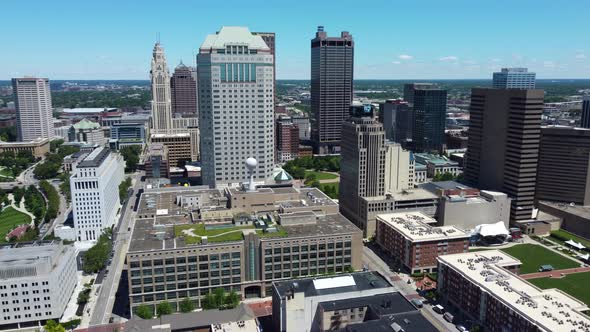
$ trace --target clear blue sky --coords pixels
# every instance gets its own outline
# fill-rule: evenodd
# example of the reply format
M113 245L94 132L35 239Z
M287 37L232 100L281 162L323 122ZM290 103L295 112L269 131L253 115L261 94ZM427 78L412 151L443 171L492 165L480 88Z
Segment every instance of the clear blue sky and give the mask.
M277 33L277 78L309 79L310 43L318 25L324 25L329 35L339 35L343 29L351 32L355 40L355 79L486 78L502 66L526 66L537 73L537 78L590 78L590 0L445 0L364 1L333 0L249 1L99 0L44 0L22 1L1 2L2 46L0 53L0 80L16 76L35 75L58 79L147 79L152 48L158 32L166 52L171 70L182 59L186 64L193 63L193 56L207 34L216 32L222 25L244 25L255 31L269 31Z

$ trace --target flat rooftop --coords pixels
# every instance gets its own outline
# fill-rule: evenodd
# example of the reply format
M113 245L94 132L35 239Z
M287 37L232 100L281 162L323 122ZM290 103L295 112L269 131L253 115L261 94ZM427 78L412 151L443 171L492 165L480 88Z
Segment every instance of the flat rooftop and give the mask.
M142 194L138 207L137 216L128 252L160 250L204 245L196 243L187 244L183 237L175 237L174 226L191 224L191 214L197 209L189 207L183 207L176 203L177 196L208 195L210 200L225 199L225 195L219 190L201 186L202 187L177 187L149 189ZM362 232L340 213L333 214L316 214L317 218L315 223L286 226L280 225L289 238L300 237L326 236L338 234L349 234ZM262 241L276 240L280 233L265 233L264 237L260 236ZM308 191L303 191L299 194L306 196ZM221 242L210 242L209 245L219 244ZM206 204L204 208L208 212ZM222 206L219 210L225 210ZM226 209L229 213L232 209ZM335 203L330 200L331 204Z
M143 320L135 317L126 323L124 331L134 332L139 331L186 331L199 330L199 328L208 328L212 325L243 321L249 322L254 320L255 316L251 309L247 305L242 303L234 309L222 310L214 309L188 313L177 313L169 315L165 315L159 318ZM251 322L240 331L257 331L251 328Z
M151 138L184 138L189 137L190 139L190 133L159 133L157 134L151 134Z
M416 307L410 303L407 299L398 292L392 292L394 293L389 293L346 299L331 301L320 302L318 305L326 311L331 311L368 306L379 316L415 311Z
M366 321L361 323L348 325L340 331L349 332L364 332L368 331L375 332L390 332L394 331L417 332L435 332L440 330L435 327L418 311L387 316L377 320Z
M421 188L414 188L395 193L391 193L395 201L404 201L423 200L427 200L438 199L439 197L431 191Z
M520 261L509 255L498 250L482 251L439 256L437 259L451 268L511 309L533 322L543 331L588 331L581 326L590 326L590 318L579 311L589 310L585 304L556 289L550 289L542 290L502 268L507 266L520 265Z
M590 206L577 205L577 204L572 205L570 204L557 202L543 201L539 202L543 204L548 206L562 211L566 213L578 216L582 218L590 220Z
M371 289L394 287L378 272L357 272L349 274L340 274L334 277L315 277L273 282L273 287L282 298L292 291L296 293L303 292L306 297L310 297L331 294L360 291Z
M103 161L107 158L110 153L109 149L105 147L100 147L95 149L82 160L77 166L77 168L93 167L97 167L101 165Z
M65 108L61 111L66 114L71 113L79 113L90 114L95 113L110 112L115 111L118 109L116 108Z
M378 215L377 218L387 224L412 242L436 241L454 239L469 238L470 234L454 226L445 226L435 227L428 225L437 222L432 218L420 212L401 212L399 213L391 213Z

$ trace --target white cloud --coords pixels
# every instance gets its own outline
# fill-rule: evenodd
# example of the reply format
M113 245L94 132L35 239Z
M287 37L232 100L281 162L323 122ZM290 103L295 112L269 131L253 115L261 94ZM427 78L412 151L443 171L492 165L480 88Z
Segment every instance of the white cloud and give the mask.
M582 53L578 53L580 54L576 54L575 58L578 59L585 59L586 57L586 55Z
M399 55L398 58L401 60L409 60L413 59L413 56L405 54L401 54L403 55Z
M392 61L393 64L401 64L401 61Z
M547 61L543 61L543 67L548 68L555 68L556 66L555 62L554 61L546 60Z
M457 61L458 59L458 57L454 56L447 56L439 58L440 61Z
M493 58L489 61L496 63L501 61L501 59L497 58Z

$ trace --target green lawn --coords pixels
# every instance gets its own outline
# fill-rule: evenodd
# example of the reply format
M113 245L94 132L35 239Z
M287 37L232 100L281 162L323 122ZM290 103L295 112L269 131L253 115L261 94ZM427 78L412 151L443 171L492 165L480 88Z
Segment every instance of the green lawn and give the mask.
M0 167L0 175L1 177L10 178L14 178L13 172L8 169L4 167Z
M590 247L590 241L573 234L564 230L559 230L555 231L551 232L550 240L557 242L563 245L565 245L563 240L560 238L564 238L573 240L582 244L587 247Z
M312 174L315 175L317 180L328 180L337 179L338 177L337 175L329 173L306 170L305 173L306 178L307 176Z
M287 237L288 235L287 231L282 227L278 225L275 225L276 228L277 226L278 232L262 232L264 231L260 229L256 230L256 233L261 237Z
M590 305L590 287L588 287L588 282L590 279L590 272L586 272L582 273L578 273L566 275L565 277L559 279L545 278L532 279L527 280L536 286L543 289L556 288L561 290L569 294L583 302L587 305Z
M5 210L0 213L0 243L6 243L5 238L8 232L18 225L23 224L27 224L31 222L31 218L27 215L18 211L11 207L7 207Z
M570 268L580 267L580 264L572 260L562 256L542 246L533 244L521 244L506 248L501 250L523 262L520 268L520 273L523 274L538 272L539 267L542 265L552 265L555 270Z

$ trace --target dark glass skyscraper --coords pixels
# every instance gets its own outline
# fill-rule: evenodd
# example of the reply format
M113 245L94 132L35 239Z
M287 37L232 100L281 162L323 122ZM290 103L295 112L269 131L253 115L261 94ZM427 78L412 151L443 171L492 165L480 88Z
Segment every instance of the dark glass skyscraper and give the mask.
M470 124L468 134L468 148L466 156L464 176L468 183L481 189L503 191L512 198L511 215L511 222L531 219L534 200L537 171L544 94L543 90L507 89L496 89L474 88L471 95L470 114Z
M380 104L379 115L380 122L383 123L384 129L386 133L386 138L391 141L399 143L405 148L407 148L412 139L413 115L412 109L407 102L400 99L394 99L392 100L387 100L383 103Z
M590 128L590 96L585 96L583 100L581 120L580 127L585 128Z
M442 151L445 140L445 129L447 98L447 91L439 88L435 85L426 83L415 83L404 85L404 99L409 102L413 112L412 141L412 149L417 152L429 151L433 150Z
M314 119L312 126L312 140L314 147L314 152L321 154L339 153L342 127L342 123L348 118L348 110L352 101L353 87L354 42L351 34L347 32L342 32L340 37L328 37L322 26L319 26L315 38L311 40L311 108Z
M171 91L171 101L172 115L175 117L181 116L182 117L198 117L197 93L196 74L193 68L188 67L181 63L175 69L170 81Z

